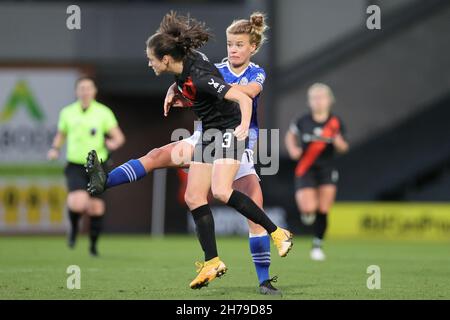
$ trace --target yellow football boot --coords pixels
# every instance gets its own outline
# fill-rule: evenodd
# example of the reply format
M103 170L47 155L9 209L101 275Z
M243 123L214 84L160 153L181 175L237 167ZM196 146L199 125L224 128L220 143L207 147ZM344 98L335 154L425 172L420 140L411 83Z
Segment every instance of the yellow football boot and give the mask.
M271 233L271 236L278 250L278 252L281 257L285 257L293 246L292 237L293 237L292 233L287 230L278 227L275 231Z
M217 277L220 277L226 273L227 268L223 262L217 257L203 263L199 262L196 262L198 276L189 284L192 289L200 289L205 286L206 286Z

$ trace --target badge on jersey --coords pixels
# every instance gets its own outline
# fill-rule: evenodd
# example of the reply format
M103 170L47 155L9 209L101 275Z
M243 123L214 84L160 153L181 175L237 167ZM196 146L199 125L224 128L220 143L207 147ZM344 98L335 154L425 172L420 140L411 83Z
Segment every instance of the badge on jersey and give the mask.
M246 77L242 77L239 82L240 85L247 85L248 83L248 79Z

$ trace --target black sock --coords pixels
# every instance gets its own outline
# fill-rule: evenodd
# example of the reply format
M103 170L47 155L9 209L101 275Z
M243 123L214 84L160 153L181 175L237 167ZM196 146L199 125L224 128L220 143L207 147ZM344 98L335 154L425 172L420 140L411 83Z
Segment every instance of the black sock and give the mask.
M317 212L316 214L316 218L314 224L314 234L313 247L317 247L320 248L326 231L327 225L327 218L328 214L323 212Z
M103 216L91 216L90 219L90 232L89 237L90 235L90 240L91 248L96 248L97 241L102 227L102 224Z
M70 228L71 226L69 237L70 241L73 242L76 240L76 237L78 233L79 223L80 217L81 219L81 214L76 212L69 209L68 211L70 223Z
M277 227L270 219L261 208L258 207L252 199L239 191L233 190L233 191L228 201L227 205L232 207L242 214L248 219L257 224L261 225L269 234L275 231Z
M205 261L210 260L218 256L215 235L215 226L214 221L211 210L208 204L206 204L195 209L191 211L196 227L196 233L202 248L204 252L205 257Z

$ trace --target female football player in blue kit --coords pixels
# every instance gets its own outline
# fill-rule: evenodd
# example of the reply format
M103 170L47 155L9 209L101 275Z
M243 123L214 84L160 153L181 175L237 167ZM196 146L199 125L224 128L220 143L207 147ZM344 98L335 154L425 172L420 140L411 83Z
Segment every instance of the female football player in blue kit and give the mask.
M226 29L228 58L216 66L226 82L253 99L253 106L249 134L249 146L242 158L238 172L234 179L233 188L242 192L252 198L259 207L263 207L263 198L258 177L254 168L252 152L258 137L257 109L258 99L263 88L265 73L263 69L249 60L260 49L265 39L264 32L267 27L264 20L264 15L260 13L253 13L249 20L236 20ZM154 149L144 156L136 160L132 160L113 170L109 175L104 189L137 180L155 169L171 167L185 167L189 165L196 145L201 135L201 128L197 128L196 132L189 138ZM250 248L260 284L260 293L265 294L280 294L280 291L273 287L269 276L270 258L270 238L266 230L259 225L249 221L249 236ZM178 107L183 105L182 99L178 99L176 86L175 82L168 90L164 104L165 116L169 111L171 106ZM181 164L172 160L174 151L184 159Z

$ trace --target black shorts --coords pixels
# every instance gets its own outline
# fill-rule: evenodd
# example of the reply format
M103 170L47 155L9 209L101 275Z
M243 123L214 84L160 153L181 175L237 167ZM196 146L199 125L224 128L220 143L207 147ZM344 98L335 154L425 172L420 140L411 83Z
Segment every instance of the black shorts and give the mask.
M89 180L88 176L86 172L84 165L68 162L64 170L64 174L65 174L68 191L70 192L78 190L82 190L86 191ZM107 173L108 171L108 167L107 162L103 162L103 166ZM102 199L102 194L93 196L94 197Z
M249 137L241 141L236 140L238 139L233 135L234 129L219 130L209 129L202 133L201 137L195 146L192 161L206 163L212 163L218 159L228 159L241 160L245 149L248 149L249 141Z
M298 190L304 188L315 188L321 185L325 185L330 184L337 185L339 178L339 173L335 168L331 167L311 167L303 176L295 177L295 189Z

